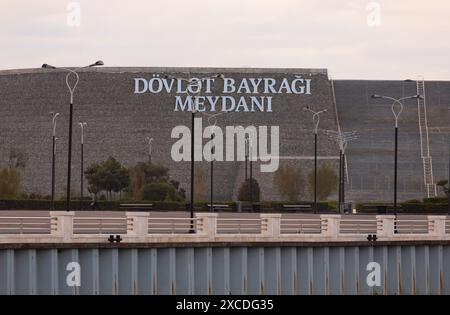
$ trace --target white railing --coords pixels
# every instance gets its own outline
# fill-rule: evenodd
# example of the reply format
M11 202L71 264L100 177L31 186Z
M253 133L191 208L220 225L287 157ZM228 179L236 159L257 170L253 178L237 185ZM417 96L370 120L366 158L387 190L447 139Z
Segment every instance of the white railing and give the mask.
M0 234L4 235L27 234L50 234L51 231L56 229L56 218L52 218L49 216L0 216Z
M268 227L268 220L259 218L217 218L217 234L260 234L263 230L266 231Z
M79 217L75 216L73 220L73 233L76 234L125 234L127 231L127 221L128 221L126 217L87 217Z
M48 217L28 216L0 216L0 243L95 243L108 242L106 234L120 235L123 242L149 243L168 242L180 243L186 242L318 242L367 241L368 235L377 235L377 241L442 240L450 240L450 222L447 216L427 216L407 217L388 215L379 215L371 217L361 217L354 215L336 215L326 214L314 216L309 215L285 216L278 214L263 214L247 218L237 213L233 216L222 217L215 213L197 213L195 218L167 216L159 213L157 218L146 212L125 212L122 217L113 216L75 216L73 212L53 211Z
M150 217L148 220L148 234L161 234L165 233L172 234L178 234L191 233L196 231L200 223L198 218L193 218L167 217L166 218L162 217Z
M322 230L322 223L320 217L316 219L310 218L285 218L281 217L280 229L282 234L320 234Z

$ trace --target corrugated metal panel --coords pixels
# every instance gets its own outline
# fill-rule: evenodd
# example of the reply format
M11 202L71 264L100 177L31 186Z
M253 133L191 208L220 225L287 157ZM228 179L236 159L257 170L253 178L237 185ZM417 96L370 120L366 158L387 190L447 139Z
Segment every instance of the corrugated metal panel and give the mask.
M135 249L128 248L38 249L0 249L0 294L184 294L335 294L450 294L450 268L450 245L385 245L379 246L358 246L278 247L274 246L208 247L146 248ZM65 270L70 262L79 262L81 269L81 287L71 287L67 285L66 278L72 270ZM366 281L369 272L366 265L371 262L378 262L380 267L380 286L369 287Z

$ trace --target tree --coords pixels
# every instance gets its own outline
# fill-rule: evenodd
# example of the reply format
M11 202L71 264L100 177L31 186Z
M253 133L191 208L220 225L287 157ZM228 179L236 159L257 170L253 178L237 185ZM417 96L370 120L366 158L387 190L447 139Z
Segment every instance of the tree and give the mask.
M12 168L23 169L25 168L28 161L28 158L25 152L15 149L11 149L9 155L9 167Z
M302 176L301 170L299 168L295 168L287 164L282 164L276 172L275 172L273 180L274 183L277 187L280 195L286 198L290 201L297 201L299 196L303 189L304 184L304 180Z
M448 180L441 180L437 182L437 186L439 186L443 189L442 190L447 197L448 197L449 193L449 188L447 184L448 184Z
M123 166L117 160L110 156L107 160L99 164L95 163L89 166L85 172L86 178L88 182L88 190L95 195L99 192L103 190L107 192L111 198L111 192L121 192L124 188L128 187L130 181L129 178L128 170Z
M200 201L204 199L205 198L206 188L206 182L205 173L203 169L204 168L199 167L196 171L194 177L194 200L196 201Z
M136 199L140 199L140 193L142 188L145 184L163 182L167 182L168 178L168 168L161 165L157 165L150 162L145 163L141 162L134 166L129 169L130 180L129 191L132 197Z
M130 181L129 188L129 192L132 197L137 200L147 199L148 200L160 200L159 196L163 194L167 195L169 199L174 201L179 200L184 200L185 198L184 190L180 186L180 182L169 178L169 168L150 162L145 163L141 162L129 169ZM155 189L154 195L150 190ZM167 185L171 186L169 190ZM148 185L150 184L157 184L155 185ZM175 192L175 194L171 192ZM158 185L163 184L165 185Z
M317 196L318 200L324 200L330 196L337 188L337 184L338 178L335 172L328 164L324 164L318 168L317 173ZM314 170L309 173L307 178L308 188L309 193L313 196L314 190Z
M20 193L20 175L19 171L15 168L9 168L7 167L0 170L0 198L16 198Z
M0 169L0 198L15 198L19 196L21 192L21 184L20 169L25 169L28 159L26 153L16 149L12 149L9 153L8 167Z
M238 191L238 200L241 201L248 201L253 200L253 202L259 202L260 200L260 188L258 183L255 178L254 179L253 177L251 182L249 178L242 183ZM252 181L252 192L253 198L251 198L251 195L250 184Z

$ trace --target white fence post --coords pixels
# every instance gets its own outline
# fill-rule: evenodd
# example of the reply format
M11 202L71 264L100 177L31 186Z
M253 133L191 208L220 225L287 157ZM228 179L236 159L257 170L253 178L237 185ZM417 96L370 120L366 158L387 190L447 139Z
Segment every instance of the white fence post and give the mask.
M338 237L340 232L340 223L341 215L327 214L322 214L324 215L320 215L321 223L321 233L323 236L332 237Z
M427 218L429 222L429 235L432 236L440 236L444 237L446 232L445 229L446 220L446 216L441 216L431 215L427 217Z
M51 235L59 237L62 237L64 241L70 241L73 236L73 225L74 211L50 211L51 220L56 220L56 229L52 227L51 230Z
M261 236L279 237L281 233L280 222L281 224L281 214L259 214L262 222L266 221L265 226L266 228L261 227Z
M149 213L147 212L126 212L127 222L127 235L130 235L140 237L144 237L148 235ZM131 221L131 225L130 223L129 221Z
M201 235L205 235L211 238L215 237L217 233L217 218L218 214L216 213L196 213L197 223L197 234Z
M395 215L378 215L376 216L377 224L377 236L380 237L385 237L390 238L394 236L394 227Z

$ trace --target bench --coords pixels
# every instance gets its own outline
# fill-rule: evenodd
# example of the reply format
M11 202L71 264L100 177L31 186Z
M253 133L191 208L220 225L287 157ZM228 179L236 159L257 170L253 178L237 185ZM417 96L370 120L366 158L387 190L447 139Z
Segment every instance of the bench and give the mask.
M214 204L212 205L212 209L213 213L215 211L220 212L225 211L229 211L233 209L227 204ZM207 210L211 210L211 204L207 204Z
M306 211L309 212L313 210L312 206L309 204L301 204L295 205L289 204L287 205L283 205L283 209L286 211L291 212L302 212Z
M148 211L152 210L153 205L152 204L148 204L128 203L123 203L125 204L120 204L120 210L135 211Z

